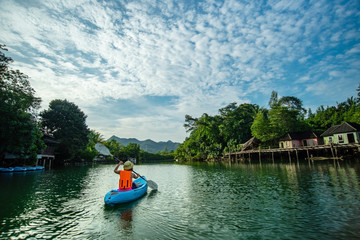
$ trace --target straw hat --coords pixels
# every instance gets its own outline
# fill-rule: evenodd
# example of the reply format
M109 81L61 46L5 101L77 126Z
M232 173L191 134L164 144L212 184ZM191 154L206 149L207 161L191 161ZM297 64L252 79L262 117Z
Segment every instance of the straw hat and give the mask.
M124 164L123 168L125 169L123 170L131 170L133 168L134 164L130 161L126 161Z

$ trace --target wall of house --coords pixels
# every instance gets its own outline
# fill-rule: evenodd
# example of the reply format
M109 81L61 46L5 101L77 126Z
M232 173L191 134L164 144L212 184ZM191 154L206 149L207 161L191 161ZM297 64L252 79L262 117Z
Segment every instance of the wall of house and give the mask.
M297 140L293 140L291 141L280 141L279 143L279 147L282 148L292 148L301 146L301 141Z
M301 140L283 141L279 141L279 147L282 148L289 148L302 147L304 146L303 141L306 141L306 146L318 146L319 144L319 143L318 139L314 138L315 139L305 139Z
M323 137L324 141L324 145L330 145L330 142L333 140L329 140L333 138L332 136L325 136L327 137Z
M304 139L303 141L305 140L306 142L306 146L310 146L310 147L314 146L318 146L319 144L319 142L317 138L313 138L313 139ZM304 146L303 144L302 146Z
M291 148L300 147L302 146L302 144L301 140L294 140L293 139Z
M330 145L330 138L332 138L332 143L335 144L349 144L349 138L348 134L352 134L353 136L353 140L355 143L359 143L360 141L360 139L359 132L348 132L350 133L335 134L332 136L330 136L324 137L324 144L326 145Z

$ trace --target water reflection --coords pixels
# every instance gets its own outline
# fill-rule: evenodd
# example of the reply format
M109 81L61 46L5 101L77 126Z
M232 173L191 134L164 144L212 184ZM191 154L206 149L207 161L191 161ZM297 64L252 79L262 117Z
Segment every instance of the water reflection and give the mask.
M159 191L150 191L142 198L134 202L113 207L106 206L103 199L106 193L117 186L119 177L113 174L113 166L102 165L89 168L74 168L40 173L32 175L0 175L0 191L7 194L0 194L1 214L0 238L13 238L32 239L36 238L59 239L240 239L291 239L295 238L312 239L341 239L356 238L360 227L360 211L359 164L336 164L272 164L211 164L179 165L175 164L139 165L136 169L159 184Z
M218 224L222 227L210 235L216 235L219 231L226 235L230 227L237 228L243 231L247 229L257 229L261 232L268 227L274 230L274 223L282 229L286 229L289 237L297 237L296 232L308 228L308 236L323 234L327 236L330 232L334 234L344 234L342 224L356 221L352 225L358 227L360 211L358 207L359 201L358 175L353 167L339 167L329 164L313 165L311 169L307 165L295 164L268 164L238 165L231 168L224 164L216 165L201 167L197 166L193 168L199 168L193 175L194 184L191 190L194 194L193 198L195 207L194 212L201 219L206 218L211 222ZM215 199L217 205L209 204L208 199ZM353 233L348 232L344 235L354 237ZM268 236L279 237L272 233ZM193 219L195 222L200 219ZM223 222L218 221L223 218Z

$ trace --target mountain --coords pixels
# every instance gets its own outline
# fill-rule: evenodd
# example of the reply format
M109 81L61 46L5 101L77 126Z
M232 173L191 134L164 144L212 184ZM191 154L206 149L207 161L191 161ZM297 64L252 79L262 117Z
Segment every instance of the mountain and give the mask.
M162 151L166 148L169 152L173 150L174 152L176 149L180 144L180 143L170 141L164 142L156 142L152 140L149 139L144 141L141 141L135 138L120 138L116 136L112 136L109 140L114 139L119 142L123 145L125 146L129 143L135 143L140 145L140 149L150 153L157 153Z

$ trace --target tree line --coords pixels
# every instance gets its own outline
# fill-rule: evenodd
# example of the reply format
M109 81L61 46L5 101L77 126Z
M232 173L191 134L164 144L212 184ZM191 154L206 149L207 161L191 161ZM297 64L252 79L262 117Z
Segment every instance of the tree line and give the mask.
M225 107L220 109L218 115L212 116L205 113L200 118L195 118L189 115L185 115L185 122L184 126L189 135L181 145L175 150L175 158L182 161L201 161L216 160L221 158L225 152L240 150L243 144L251 138L255 137L260 140L262 147L277 147L278 139L285 134L289 132L293 132L312 131L322 133L330 127L334 125L340 124L346 121L360 124L360 83L357 89L357 97L350 97L345 102L337 103L337 106L319 106L314 114L311 109L305 110L301 100L293 96L286 96L279 98L277 92L273 91L270 97L269 104L269 108L261 108L256 104L250 104L246 103L242 104L232 103Z
M16 156L18 161L22 164L31 165L35 164L37 158L37 154L42 153L46 146L43 140L44 134L53 136L58 143L56 148L55 155L56 159L55 164L61 165L66 162L83 161L92 161L97 157L98 153L94 147L97 142L103 142L117 158L124 160L130 158L135 158L139 160L152 159L173 159L173 153L163 152L156 154L151 154L141 150L139 144L130 144L124 146L115 141L105 141L100 134L94 130L90 130L85 122L87 117L79 107L73 103L67 100L55 99L50 102L49 108L38 113L41 102L41 98L35 96L35 90L31 87L28 76L22 73L18 70L12 70L9 66L14 60L4 54L7 50L5 45L0 45L0 155L1 165L19 164L19 162L5 162L5 154L10 153Z

